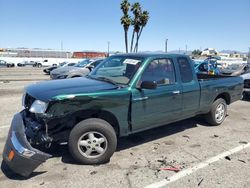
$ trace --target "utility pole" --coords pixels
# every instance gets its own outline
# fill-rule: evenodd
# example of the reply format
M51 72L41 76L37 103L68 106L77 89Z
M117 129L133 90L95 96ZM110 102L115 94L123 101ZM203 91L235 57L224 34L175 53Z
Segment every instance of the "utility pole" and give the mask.
M169 52L168 51L168 39L166 39L165 44L165 53Z
M187 48L188 48L186 44L185 46L185 54L187 54Z
M250 48L249 46L248 58L247 63L249 63L250 65Z
M63 54L63 41L61 39L61 49L60 58L62 58Z
M107 55L109 57L110 44L110 41L107 42L108 46Z

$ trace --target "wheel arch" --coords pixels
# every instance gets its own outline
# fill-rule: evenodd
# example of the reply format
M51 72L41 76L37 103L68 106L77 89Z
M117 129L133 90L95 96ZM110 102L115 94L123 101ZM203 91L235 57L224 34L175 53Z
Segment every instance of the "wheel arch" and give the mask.
M76 124L75 125L80 122L87 119L92 118L96 118L101 119L109 123L114 129L116 133L116 134L118 138L120 134L120 130L119 123L115 115L112 113L108 111L104 110L83 110L75 113L74 116Z
M231 97L229 93L228 92L224 92L220 94L213 100L215 101L220 98L224 99L225 100L227 105L229 105L231 102Z

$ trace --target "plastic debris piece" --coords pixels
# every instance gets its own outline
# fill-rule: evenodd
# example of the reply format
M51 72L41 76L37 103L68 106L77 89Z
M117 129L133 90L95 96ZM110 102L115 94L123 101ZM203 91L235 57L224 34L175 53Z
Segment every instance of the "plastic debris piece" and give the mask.
M204 179L203 178L199 181L198 186L200 186Z
M231 161L231 158L228 156L226 156L225 159Z
M238 159L238 161L245 163L246 163L244 160Z
M170 171L179 172L180 170L180 168L175 167L171 167L169 168L160 168L160 170L166 170Z
M243 144L247 144L249 143L245 141L241 141L238 143Z

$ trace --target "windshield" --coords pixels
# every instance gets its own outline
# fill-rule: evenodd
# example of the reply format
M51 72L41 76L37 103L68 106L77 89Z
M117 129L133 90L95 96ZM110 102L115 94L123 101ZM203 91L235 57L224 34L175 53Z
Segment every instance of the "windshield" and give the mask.
M140 57L135 57L113 56L108 58L98 65L89 75L91 77L96 79L109 80L114 83L121 84L128 84L140 66L144 59Z
M89 61L91 60L86 59L88 60L84 60L80 62L73 66L78 67L84 67L91 62Z

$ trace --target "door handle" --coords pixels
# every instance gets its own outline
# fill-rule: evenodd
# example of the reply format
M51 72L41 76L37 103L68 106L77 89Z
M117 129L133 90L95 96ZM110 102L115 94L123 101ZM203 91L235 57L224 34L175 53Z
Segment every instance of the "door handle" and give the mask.
M171 92L174 94L180 94L180 91L178 90Z
M134 98L133 101L140 101L147 100L149 98L147 97L141 97L139 98Z

